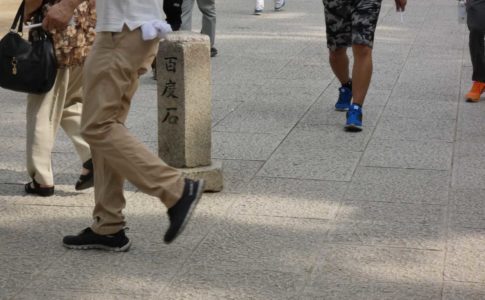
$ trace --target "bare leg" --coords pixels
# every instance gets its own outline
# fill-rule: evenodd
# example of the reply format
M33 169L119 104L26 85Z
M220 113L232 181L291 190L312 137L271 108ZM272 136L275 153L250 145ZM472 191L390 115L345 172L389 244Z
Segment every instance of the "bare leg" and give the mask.
M370 47L363 45L353 45L352 47L354 58L354 64L352 72L352 76L353 80L352 85L353 103L358 104L362 106L367 93L369 87L372 74L373 67L372 62L372 50Z
M334 73L339 80L342 85L349 82L350 79L349 74L349 59L346 52L348 48L339 48L334 51L329 50L329 61L332 69Z

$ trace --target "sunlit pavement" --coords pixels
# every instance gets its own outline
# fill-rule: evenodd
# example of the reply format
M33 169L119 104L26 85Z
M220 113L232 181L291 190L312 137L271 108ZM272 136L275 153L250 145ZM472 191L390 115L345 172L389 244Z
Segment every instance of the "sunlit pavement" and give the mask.
M29 180L25 170L25 95L0 89L0 299L483 299L485 295L485 189L485 102L466 104L461 97L470 86L471 66L467 48L467 29L457 23L456 1L432 0L410 0L402 23L390 0L384 0L374 49L375 73L364 109L364 131L360 133L343 132L344 113L333 111L338 86L327 61L322 1L290 0L283 11L275 13L269 0L263 15L254 17L252 1L225 0L217 2L217 40L218 56L212 59L213 101L213 158L224 161L225 190L220 193L206 195L187 230L173 245L165 246L161 238L168 224L164 209L158 200L145 195L128 184L126 216L133 245L130 252L117 254L94 251L84 252L66 250L61 245L62 235L75 233L90 224L94 191L76 192L73 187L78 175L80 163L67 137L60 132L53 155L57 194L49 199L24 195L22 184ZM135 97L127 126L155 152L157 145L156 83L146 74ZM199 24L200 16L197 12L193 22Z

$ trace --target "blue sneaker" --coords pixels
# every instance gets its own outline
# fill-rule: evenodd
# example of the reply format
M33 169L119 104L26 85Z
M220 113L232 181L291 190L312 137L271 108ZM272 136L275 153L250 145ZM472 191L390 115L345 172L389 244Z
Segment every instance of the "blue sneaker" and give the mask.
M350 106L346 116L347 116L346 124L345 126L345 130L353 132L358 132L362 130L362 124L363 114L362 109L363 108L358 105L352 104Z
M335 110L340 111L347 111L349 108L351 103L352 95L352 90L349 88L343 86L339 88L339 97L335 105Z

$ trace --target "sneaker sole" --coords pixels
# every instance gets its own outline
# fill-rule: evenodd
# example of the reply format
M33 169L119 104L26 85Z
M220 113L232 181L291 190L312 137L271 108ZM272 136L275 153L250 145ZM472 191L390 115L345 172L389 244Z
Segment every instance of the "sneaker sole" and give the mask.
M69 249L80 250L102 250L116 252L124 252L128 251L131 245L131 240L129 240L127 244L122 247L111 247L103 245L98 244L82 245L72 245L64 244L63 242L63 246Z
M348 108L335 108L336 111L347 111L350 109Z
M480 101L480 99L478 99L474 100L476 99L466 98L466 102L470 102L475 103Z
M347 125L345 126L345 130L349 132L358 132L362 131L362 126L358 126L353 124L349 125Z
M279 11L283 9L283 8L286 4L286 1L284 2L283 3L280 7L275 7L274 9L275 11Z
M183 222L178 231L174 237L171 241L164 241L165 244L169 244L173 242L185 229L185 228L201 198L204 191L205 183L204 179L200 179L199 182L199 187L195 198Z

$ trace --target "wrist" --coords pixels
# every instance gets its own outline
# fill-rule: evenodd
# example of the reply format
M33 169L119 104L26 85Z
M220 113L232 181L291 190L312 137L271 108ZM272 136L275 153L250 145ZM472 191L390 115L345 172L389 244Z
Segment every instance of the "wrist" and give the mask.
M70 10L74 11L81 3L85 1L86 0L65 0L61 2L66 5L69 9Z

